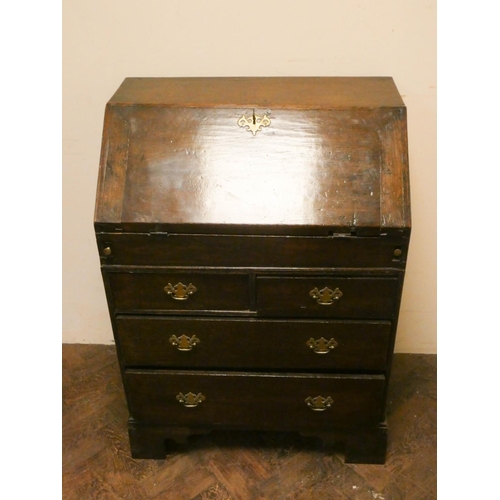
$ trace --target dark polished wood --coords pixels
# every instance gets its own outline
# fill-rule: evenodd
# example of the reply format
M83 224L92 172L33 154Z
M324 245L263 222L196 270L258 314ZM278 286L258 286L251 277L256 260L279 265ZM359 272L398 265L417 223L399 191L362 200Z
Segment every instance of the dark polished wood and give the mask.
M217 429L295 431L344 444L348 461L382 463L386 452L385 404L411 228L406 123L406 109L391 78L243 78L175 79L127 79L106 106L94 224L102 272L130 415L129 432L134 458L159 458L165 438L179 441L190 435Z
M387 321L336 321L306 320L300 321L224 318L195 318L152 316L146 317L121 315L116 318L116 332L121 348L121 354L124 364L131 367L190 368L213 368L228 369L235 366L248 370L274 371L293 370L330 371L341 370L362 370L383 371L386 365L392 324ZM173 335L178 338L184 335L189 338L195 337L198 341L189 351L183 351L170 341ZM316 353L310 345L310 338L317 340L323 338L327 341L333 339L336 345L325 352Z
M207 274L191 270L183 272L172 271L158 273L144 272L124 273L109 273L109 279L114 301L114 305L117 311L131 311L174 310L178 311L205 310L246 310L250 309L249 286L249 276L245 274L237 274L217 273ZM187 286L192 285L197 289L194 293L184 300L177 300L166 292L165 288L169 283L174 286L181 283ZM220 293L221 289L225 293Z
M299 500L380 499L391 500L431 500L437 498L436 430L436 355L394 354L387 409L388 439L385 465L345 464L342 440L327 446L315 437L302 437L297 433L222 430L204 434L198 429L199 434L189 437L181 427L165 449L163 426L155 431L155 426L127 425L128 414L115 347L102 345L76 345L64 344L62 350L62 499L67 500L97 499L164 500L236 500L293 498ZM159 456L167 460L140 460L131 458L131 445L136 456L145 450L150 453L156 444ZM350 446L366 453L366 436L357 434ZM129 431L136 437L129 440Z
M259 276L256 281L257 312L263 316L314 317L347 318L384 319L393 318L395 310L395 302L397 298L398 278L350 277L324 276L310 277L269 277ZM325 288L334 291L338 289L342 296L329 304L322 304L316 299L311 296L310 292L316 288L320 291Z
M228 235L217 234L192 235L155 233L153 225L146 234L120 233L104 233L98 235L98 243L103 262L108 265L198 266L251 267L324 267L328 268L357 267L377 267L404 268L408 247L408 238L403 237L393 238L351 237L351 233L328 234L323 227L324 236ZM393 255L396 248L402 252L398 258ZM111 255L105 255L105 248L111 249ZM221 232L220 228L212 228L215 233ZM225 231L231 230L225 226Z
M125 374L129 397L130 413L135 420L156 424L160 423L183 427L200 427L273 430L308 430L325 431L374 424L380 421L382 409L382 397L385 381L382 375L322 375L289 373L285 374L222 372L146 370L127 370ZM176 398L180 393L202 394L204 399L194 407L187 407ZM318 411L311 409L306 400L318 396L333 399L331 406Z
M106 111L95 221L110 226L121 223L155 223L168 230L169 225L190 225L206 231L208 225L250 225L258 235L258 226L316 226L344 230L348 228L408 228L410 219L407 162L406 111L391 79L372 80L352 79L349 94L361 100L355 105L334 94L339 83L336 79L320 79L316 88L313 80L295 84L283 81L281 99L289 98L291 103L302 101L302 105L289 104L292 109L284 109L270 101L272 126L265 127L254 136L237 124L239 117L252 111L257 94L268 92L269 99L276 95L272 80L210 80L213 89L231 87L235 102L220 109L217 104L224 91L209 93L212 102L200 98L204 105L191 107L183 106L184 84L203 94L206 80L185 84L174 79L142 80L136 82L128 81L117 94L124 97L109 102ZM153 101L146 106L151 86L164 88L165 102ZM325 96L329 96L327 109L318 109ZM304 85L316 91L308 96L304 94ZM175 105L171 101L177 91L179 100ZM246 89L255 87L255 99ZM318 101L306 107L307 100ZM345 88L350 85L345 80L341 85ZM258 115L266 109L255 109ZM381 100L392 104L380 105Z

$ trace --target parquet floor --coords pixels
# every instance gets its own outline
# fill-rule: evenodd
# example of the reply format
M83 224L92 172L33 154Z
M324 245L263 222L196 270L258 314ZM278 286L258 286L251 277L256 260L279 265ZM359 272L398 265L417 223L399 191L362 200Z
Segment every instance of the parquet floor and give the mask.
M233 434L217 433L196 437L185 448L169 453L166 460L134 460L130 458L126 423L128 416L114 346L64 344L63 349L63 500L70 500L164 500L307 500L430 500L436 497L436 356L400 354L395 356L388 408L389 441L386 465L344 465L341 450L325 450L320 441L288 434L250 433Z

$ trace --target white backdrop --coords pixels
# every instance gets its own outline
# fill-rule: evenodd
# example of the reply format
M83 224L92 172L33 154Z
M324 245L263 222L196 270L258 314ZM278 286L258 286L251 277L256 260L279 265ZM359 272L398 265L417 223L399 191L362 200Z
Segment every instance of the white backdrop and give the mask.
M67 0L63 5L63 343L112 343L112 337L92 223L104 110L105 104L126 76L392 76L408 108L413 230L396 347L397 352L436 353L436 1L408 0L363 0L356 2L333 0L236 2L229 0L90 0L79 2Z

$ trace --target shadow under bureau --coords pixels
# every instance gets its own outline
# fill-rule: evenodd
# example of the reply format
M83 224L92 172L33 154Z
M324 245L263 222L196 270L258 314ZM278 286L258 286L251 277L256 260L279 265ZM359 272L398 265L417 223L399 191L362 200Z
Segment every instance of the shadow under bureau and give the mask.
M114 336L130 415L129 432L133 458L164 458L167 440L183 441L190 435L221 428L298 432L345 445L346 462L384 463L388 433L384 413L410 234L410 208L407 148L406 109L391 78L322 78L126 78L106 107L94 225Z

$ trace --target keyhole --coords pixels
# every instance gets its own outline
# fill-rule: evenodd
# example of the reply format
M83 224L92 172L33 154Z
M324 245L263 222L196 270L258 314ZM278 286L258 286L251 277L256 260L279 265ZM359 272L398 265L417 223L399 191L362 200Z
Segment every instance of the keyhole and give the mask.
M253 124L257 123L256 122L255 110L253 110Z

